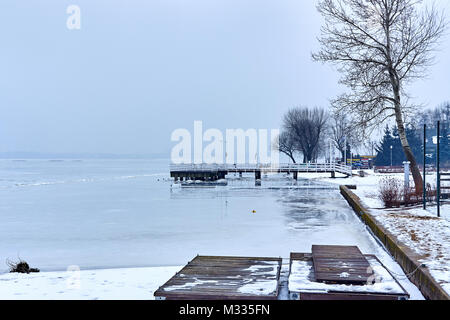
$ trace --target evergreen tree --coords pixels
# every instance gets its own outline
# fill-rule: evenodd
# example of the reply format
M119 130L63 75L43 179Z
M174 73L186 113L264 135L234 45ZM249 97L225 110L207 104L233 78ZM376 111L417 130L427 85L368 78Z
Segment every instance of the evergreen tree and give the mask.
M402 151L402 147L400 138L397 130L395 126L391 129L387 125L384 136L380 144L376 149L377 155L375 161L375 165L382 166L391 166L391 155L392 157L392 166L403 166L403 162L406 162L406 157ZM423 161L423 143L419 131L409 125L406 129L406 133L413 153L417 160L419 159L418 163L421 164ZM391 152L391 146L392 148L392 155Z
M400 151L402 151L402 147L400 138L396 127L393 127L392 132L393 139L392 158L392 165L395 166L403 166L403 163L406 159L403 152Z
M376 148L377 155L375 159L375 165L380 166L390 166L391 162L391 148L394 144L394 139L388 126L386 126L385 132L381 142L379 144Z
M410 143L410 146L418 164L423 164L423 140L421 136L421 131L418 129L412 126L408 126L406 129L406 134ZM404 157L403 161L406 161L406 158Z

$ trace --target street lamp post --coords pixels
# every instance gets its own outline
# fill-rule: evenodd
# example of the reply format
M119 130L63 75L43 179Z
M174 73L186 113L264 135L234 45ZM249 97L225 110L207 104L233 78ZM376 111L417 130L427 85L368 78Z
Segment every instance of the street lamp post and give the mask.
M344 165L347 166L347 137L345 137L344 144L344 148L345 152L344 153Z
M393 150L393 146L391 144L390 148L391 152L391 169L393 166L393 153L392 155Z

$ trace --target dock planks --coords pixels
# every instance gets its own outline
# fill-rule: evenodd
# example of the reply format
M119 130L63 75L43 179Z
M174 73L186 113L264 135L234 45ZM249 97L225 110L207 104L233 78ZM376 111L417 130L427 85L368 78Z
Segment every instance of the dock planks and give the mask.
M278 286L282 261L282 258L268 258L224 257L198 256L190 262L178 273L153 294L157 299L178 300L276 300L278 296Z
M383 268L382 277L378 279L378 285L369 284L359 285L337 284L329 284L317 282L313 264L313 258L311 253L291 253L290 257L289 278L289 292L291 300L386 300L408 300L410 297L407 292L375 255L364 255L369 264L377 267L380 272ZM300 269L294 265L300 261Z
M366 283L373 274L371 270L370 265L366 258L356 246L316 246L312 246L312 256L316 280L319 282L343 284L348 284L361 285Z

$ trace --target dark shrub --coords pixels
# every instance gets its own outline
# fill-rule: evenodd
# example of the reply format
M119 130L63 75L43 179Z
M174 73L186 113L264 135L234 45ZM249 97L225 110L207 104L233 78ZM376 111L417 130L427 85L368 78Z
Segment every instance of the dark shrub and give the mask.
M404 192L402 184L398 179L390 177L385 177L380 181L379 190L379 196L383 203L386 208L399 207L401 204L402 199L402 195Z
M20 260L17 262L15 262L7 260L6 264L7 264L10 269L10 272L13 273L26 273L26 274L39 272L40 270L36 268L30 268L27 262Z

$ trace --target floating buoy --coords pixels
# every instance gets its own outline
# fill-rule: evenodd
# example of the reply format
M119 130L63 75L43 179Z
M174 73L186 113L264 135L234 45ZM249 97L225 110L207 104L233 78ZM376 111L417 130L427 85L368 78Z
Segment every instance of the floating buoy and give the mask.
M256 210L253 210L252 213L255 214L256 212Z

